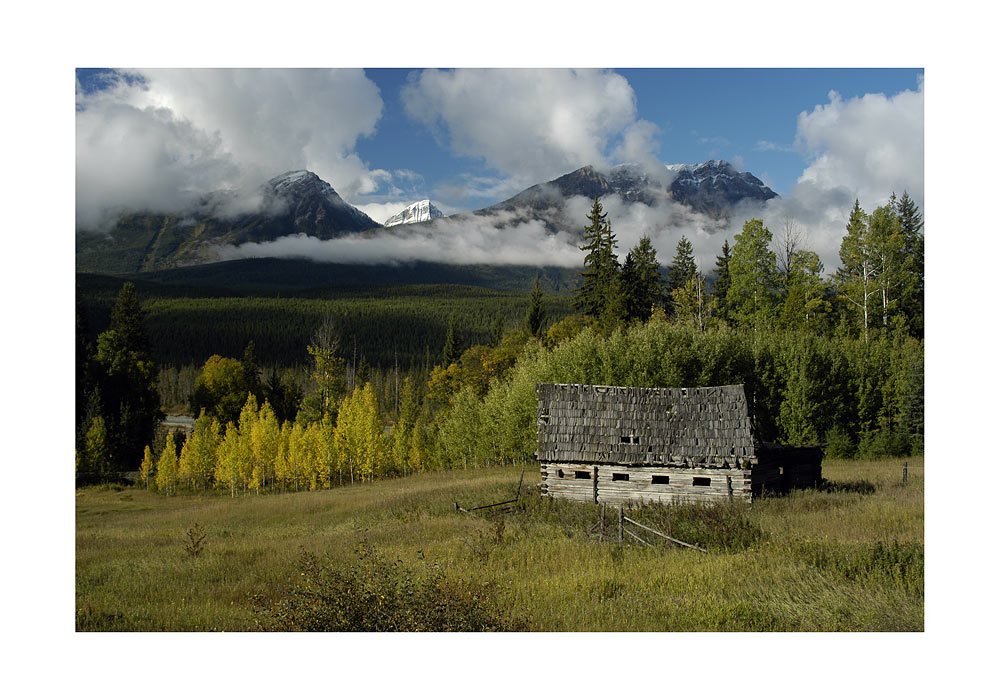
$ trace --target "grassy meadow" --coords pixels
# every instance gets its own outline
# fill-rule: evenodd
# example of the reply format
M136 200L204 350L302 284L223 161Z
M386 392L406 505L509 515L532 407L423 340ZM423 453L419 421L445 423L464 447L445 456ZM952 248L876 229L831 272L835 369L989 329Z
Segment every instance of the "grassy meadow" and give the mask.
M259 629L261 606L280 602L303 576L303 552L348 568L370 566L371 560L359 560L358 549L373 548L383 560L419 573L432 570L472 586L489 582L493 604L517 623L509 629L561 631L921 631L924 625L924 499L923 458L910 458L909 484L901 486L901 460L823 462L824 488L757 500L753 505L642 507L630 516L708 549L708 554L682 548L626 546L588 536L587 531L599 518L599 506L541 499L537 494L538 471L534 463L525 466L521 508L500 518L456 513L455 502L467 508L512 498L521 469L438 472L325 491L239 498L201 493L165 497L134 488L89 487L76 492L76 630L81 631L234 631ZM195 524L206 537L197 557L185 551ZM616 530L609 509L608 532Z

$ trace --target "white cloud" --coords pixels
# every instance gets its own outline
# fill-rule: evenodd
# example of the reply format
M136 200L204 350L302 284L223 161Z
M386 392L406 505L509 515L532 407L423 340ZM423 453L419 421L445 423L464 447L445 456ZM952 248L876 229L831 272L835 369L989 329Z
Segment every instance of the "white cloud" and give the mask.
M550 236L540 221L516 222L517 213L507 212L492 216L468 216L452 219L438 219L428 223L395 227L371 237L353 236L329 240L322 240L302 234L284 237L270 242L246 244L219 248L219 258L223 260L263 257L303 257L318 261L359 264L404 263L423 261L463 264L577 266L580 256L576 234L560 232Z
M601 169L609 165L608 156L628 131L624 148L638 156L641 144L650 145L651 125L636 123L636 96L625 77L605 70L535 69L459 69L451 71L427 70L412 74L401 95L408 115L424 124L456 154L478 158L510 180L505 189L510 195L530 185L553 178L589 164Z
M77 98L77 206L78 226L93 227L119 208L157 208L173 210L191 202L206 191L222 188L254 188L274 175L291 169L309 169L331 184L346 199L376 191L392 178L389 172L369 169L353 150L359 137L373 135L384 106L377 86L360 70L242 69L129 70L140 80L116 80L111 88Z
M886 203L892 191L900 196L906 190L921 209L924 204L924 98L922 81L915 91L907 90L894 95L870 94L845 100L835 92L829 92L829 102L799 115L795 144L808 158L808 164L788 197L768 201L763 217L773 234L777 233L785 219L794 219L809 236L809 247L820 255L829 273L839 265L839 249L855 198L867 212Z
M922 205L924 184L924 95L922 82L916 91L907 90L892 96L869 94L844 101L836 92L830 91L828 104L816 106L811 112L802 112L798 118L796 144L812 160L799 179L799 183L809 183L823 189L847 188L856 192L863 206L870 207L884 203L893 191L900 195L906 189L917 203Z

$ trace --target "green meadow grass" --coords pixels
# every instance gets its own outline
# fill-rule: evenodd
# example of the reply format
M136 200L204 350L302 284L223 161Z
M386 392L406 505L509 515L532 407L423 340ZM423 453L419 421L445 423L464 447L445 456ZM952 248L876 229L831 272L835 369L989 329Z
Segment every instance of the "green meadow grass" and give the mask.
M543 499L537 495L538 470L527 464L520 509L499 519L456 512L455 502L467 508L512 497L521 469L440 472L327 491L238 498L210 494L154 495L139 489L85 488L76 493L76 629L81 631L256 630L260 613L255 600L278 600L300 576L301 552L310 552L324 561L349 565L358 562L358 545L371 545L384 557L420 572L434 564L454 580L495 583L499 604L538 631L923 631L923 459L911 457L908 486L901 485L901 460L824 462L825 488L757 500L751 507L644 507L631 514L638 520L704 544L709 554L680 548L620 547L616 541L590 538L586 530L599 519L598 506ZM196 523L207 536L199 556L187 554L188 532ZM609 513L609 533L616 526Z

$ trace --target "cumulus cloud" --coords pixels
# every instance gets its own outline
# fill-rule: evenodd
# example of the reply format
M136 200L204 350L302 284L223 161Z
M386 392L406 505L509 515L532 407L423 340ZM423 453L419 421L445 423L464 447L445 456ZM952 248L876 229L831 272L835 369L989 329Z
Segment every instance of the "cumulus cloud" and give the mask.
M486 165L504 175L507 195L541 181L546 181L587 164L605 168L611 151L622 148L635 154L649 146L652 124L636 122L636 97L626 78L608 70L535 69L459 69L447 71L427 70L412 74L401 94L407 113L414 119L426 125L439 140L457 154L482 159Z
M919 205L923 200L924 174L924 96L922 81L916 91L908 90L893 96L870 94L846 100L832 90L829 94L829 103L799 114L795 141L811 161L799 179L799 183L807 183L823 189L849 188L855 190L864 207L884 203L891 192L907 190Z
M906 190L921 209L924 203L924 97L922 80L916 90L907 90L894 95L870 94L845 100L835 92L829 92L829 102L799 115L795 144L806 157L808 164L791 192L783 199L769 201L763 215L773 233L784 220L793 220L808 234L810 247L819 254L829 272L839 266L839 249L849 214L856 198L867 212L886 203L892 191L900 196Z
M108 79L103 89L87 94L78 89L76 123L77 147L77 215L80 228L97 227L120 210L145 208L174 211L193 204L201 194L218 189L253 189L276 174L293 169L311 169L347 199L376 191L393 177L388 171L370 169L353 150L358 138L373 134L384 107L378 88L361 70L202 69L133 70Z

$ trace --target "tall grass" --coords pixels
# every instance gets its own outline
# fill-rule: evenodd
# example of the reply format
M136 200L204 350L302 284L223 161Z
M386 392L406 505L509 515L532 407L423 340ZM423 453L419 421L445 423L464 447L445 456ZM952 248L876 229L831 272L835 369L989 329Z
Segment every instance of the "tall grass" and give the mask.
M361 543L402 572L420 571L431 563L467 592L490 597L487 604L535 630L571 631L604 630L923 630L923 469L911 468L907 487L901 485L901 461L826 461L824 488L756 501L751 507L643 507L631 517L705 546L709 554L680 548L620 547L614 540L589 537L587 531L600 518L598 506L545 499L526 486L519 510L497 517L469 516L454 509L505 500L515 491L520 469L434 473L328 491L231 499L202 494L162 497L139 490L83 489L77 492L76 623L78 630L250 630L260 628L260 600L280 605L302 573L302 551L317 557L350 578ZM198 557L184 551L194 524L205 537ZM525 485L536 481L534 465L526 465Z

